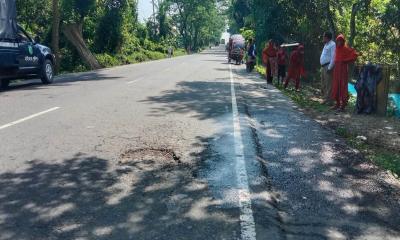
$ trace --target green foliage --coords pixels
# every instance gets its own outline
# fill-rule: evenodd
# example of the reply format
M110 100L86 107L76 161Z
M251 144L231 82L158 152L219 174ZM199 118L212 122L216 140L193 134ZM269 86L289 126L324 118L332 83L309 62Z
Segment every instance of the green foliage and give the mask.
M205 0L201 1L189 0L165 0L169 7L169 12L168 13L171 17L170 22L177 27L178 35L178 42L182 43L182 46L189 51L197 51L213 42L219 41L225 25L225 18L222 13L222 11L217 5L217 1L213 0Z
M84 18L94 11L96 8L96 0L62 0L61 2L62 8L63 18L68 21L77 22L82 22Z
M322 47L322 34L326 31L333 29L338 33L344 33L349 40L353 39L353 47L364 54L358 60L362 62L368 61L385 64L396 64L400 67L400 0L349 0L329 1L323 0L309 1L287 0L254 0L250 1L240 0L231 0L232 4L228 10L230 29L230 33L236 33L242 28L254 30L259 52L262 48L263 43L269 39L273 39L278 42L300 42L305 44L306 52L305 60L308 72L317 72L319 67L319 57ZM354 28L352 28L352 19L354 19Z
M228 14L230 17L229 26L229 30L232 34L237 33L239 33L240 29L247 27L249 28L253 26L253 22L251 16L251 15L253 11L253 6L252 1L242 0L232 0L228 10Z
M121 62L117 59L119 58L114 57L109 54L105 53L101 54L97 54L96 57L100 64L105 67L111 67L116 66L121 64Z
M146 50L144 52L146 56L147 56L149 60L157 60L162 59L166 57L166 54L156 51L152 51Z
M177 49L173 52L175 53L173 54L175 57L182 56L186 55L186 51L183 49Z
M17 0L18 16L18 22L29 32L33 34L41 37L41 39L45 39L50 30L49 26L49 22L51 22L51 8L50 1L46 0Z
M243 28L241 29L240 30L240 34L248 41L250 39L254 39L255 37L255 31L252 29Z
M77 23L82 26L83 38L90 50L94 52L97 59L102 66L109 67L124 64L128 64L158 59L165 58L167 50L170 46L174 46L176 55L181 55L185 53L181 48L183 43L177 32L173 30L172 18L169 13L170 6L167 1L161 5L159 10L157 27L159 27L156 38L149 37L151 30L144 24L139 23L137 19L137 0L60 0L61 23L61 30L64 25L72 23ZM17 0L18 16L19 23L33 36L39 35L45 45L50 45L51 39L52 11L52 2L47 0ZM74 47L69 43L61 31L60 38L61 72L75 72L88 70ZM201 34L208 35L208 29Z

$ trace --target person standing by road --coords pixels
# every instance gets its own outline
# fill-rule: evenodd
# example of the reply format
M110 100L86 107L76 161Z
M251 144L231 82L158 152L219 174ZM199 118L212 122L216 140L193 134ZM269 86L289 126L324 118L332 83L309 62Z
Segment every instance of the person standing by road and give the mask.
M171 45L168 49L168 57L171 58L172 58L173 54L173 50L174 51L172 46Z
M256 56L256 47L255 42L252 38L251 40L250 38L248 46L248 51L247 53L248 57L255 60Z
M266 76L267 82L271 84L273 81L273 77L276 76L277 60L277 51L274 44L273 40L269 40L269 41L264 49L262 53L263 55L263 62L266 67Z
M290 57L289 67L287 76L284 84L284 88L287 88L290 81L294 81L295 83L296 90L299 91L300 87L300 78L305 76L304 63L304 47L303 45L299 45L297 49L293 51Z
M286 62L287 56L284 48L280 46L279 45L277 54L278 62L278 75L277 79L278 81L278 85L279 85L284 82L286 75Z
M342 34L337 37L336 42L337 45L335 55L335 65L333 73L333 78L332 93L331 97L336 101L336 105L332 108L337 110L344 111L348 103L349 98L348 89L348 83L349 77L348 70L349 72L348 65L351 63L355 62L359 54L357 53L355 49L346 46L345 42L345 38Z
M333 36L331 32L325 32L323 37L324 47L320 58L321 70L321 92L324 102L324 104L329 104L331 103L332 85L333 71L335 60L336 43L332 40Z

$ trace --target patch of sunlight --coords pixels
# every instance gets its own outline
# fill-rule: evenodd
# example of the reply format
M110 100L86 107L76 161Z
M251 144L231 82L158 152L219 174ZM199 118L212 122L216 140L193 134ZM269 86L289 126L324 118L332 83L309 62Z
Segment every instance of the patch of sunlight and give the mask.
M100 237L104 237L111 234L113 230L113 228L111 227L100 227L96 228L93 232L96 236Z
M348 189L335 187L331 189L331 195L327 196L328 201L339 202L342 200L346 200L356 198L362 198L363 196L360 192L352 189Z
M39 215L40 213L40 218L47 219L51 219L59 217L65 213L70 211L74 209L75 208L75 204L71 203L67 203L54 207L52 207L41 209L36 208L38 207L32 208L38 210Z
M203 198L195 202L189 211L186 215L186 217L196 220L204 220L208 218L209 216L207 212L207 208L211 205L212 205L212 201L209 201L211 200L207 198Z
M129 229L129 232L133 233L137 233L141 232L144 228L143 225L146 214L148 214L149 211L144 208L146 207L142 207L142 210L138 210L133 213L129 215L128 220L124 223L119 224L118 227L119 228L125 229Z
M361 209L360 208L360 207L354 204L347 203L345 204L341 207L344 212L349 215L355 215L359 213Z
M221 212L217 213L213 213L209 211L209 208L213 206L225 204L221 201L215 200L211 200L210 198L204 197L195 202L190 209L184 216L190 219L198 221L200 220L204 220L213 219L223 222L234 222L237 220L231 216L225 214Z
M106 201L108 205L116 205L120 203L122 199L129 196L137 179L133 174L126 174L121 177L117 183L107 189L107 190L110 194L110 195Z
M192 182L190 183L185 186L184 187L185 190L189 192L201 191L206 189L207 188L207 184L203 183L196 182Z
M66 224L56 227L62 232L70 232L80 228L82 225L83 224L71 223L70 224Z
M333 148L329 145L325 143L321 146L320 158L323 163L332 163L334 162L335 152Z
M392 231L394 232L387 232L385 229L378 225L374 226L368 225L369 226L364 226L362 233L360 233L360 235L356 237L354 237L354 240L361 240L370 239L383 240L381 239L388 240L399 240L398 232Z
M291 148L290 150L289 148L288 154L291 156L301 156L315 153L315 151L311 150L307 150L299 148Z
M346 236L337 229L335 228L331 228L327 230L327 235L328 239L336 239L334 240L349 239Z
M178 183L178 179L174 179L177 181L168 180L168 182L161 182L155 183L151 185L146 187L144 190L144 192L152 192L159 191L171 188L171 189L175 187Z
M329 192L333 190L334 189L331 182L325 180L321 180L320 182L319 180L318 186L319 184L319 188L320 190Z
M268 137L272 138L281 139L285 137L281 134L275 129L268 129L265 131L265 135Z

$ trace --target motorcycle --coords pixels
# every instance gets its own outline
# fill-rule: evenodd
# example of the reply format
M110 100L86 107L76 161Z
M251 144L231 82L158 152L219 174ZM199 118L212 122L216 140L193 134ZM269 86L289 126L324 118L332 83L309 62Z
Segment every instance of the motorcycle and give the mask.
M248 57L247 61L246 62L246 70L249 74L250 73L254 70L256 63L256 58L254 57Z

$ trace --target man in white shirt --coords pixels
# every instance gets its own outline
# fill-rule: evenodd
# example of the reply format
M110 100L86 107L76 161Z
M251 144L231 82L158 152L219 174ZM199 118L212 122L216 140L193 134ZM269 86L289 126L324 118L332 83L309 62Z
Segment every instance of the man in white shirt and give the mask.
M322 68L321 71L321 78L322 82L321 87L321 92L324 99L324 103L331 103L332 101L331 96L332 88L333 70L335 62L335 57L336 45L334 41L332 40L333 38L332 33L328 32L325 32L323 38L324 44L325 44L321 55L320 62Z

